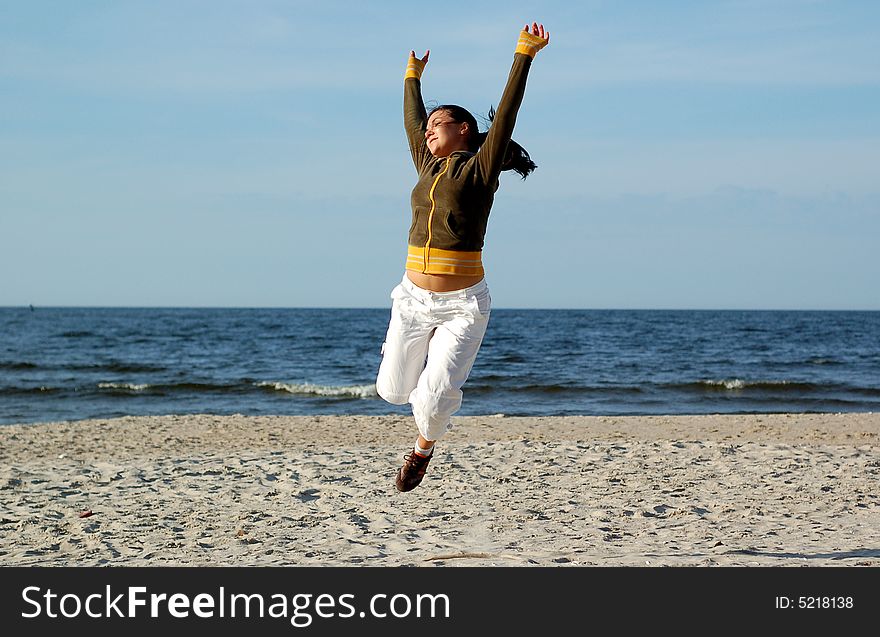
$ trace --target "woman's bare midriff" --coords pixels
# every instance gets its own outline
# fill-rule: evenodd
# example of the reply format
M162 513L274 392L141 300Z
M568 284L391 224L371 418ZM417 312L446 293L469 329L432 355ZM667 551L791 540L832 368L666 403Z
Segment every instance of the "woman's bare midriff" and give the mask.
M481 275L474 276L470 275L448 275L428 274L407 270L406 275L415 285L423 289L435 292L449 292L459 290L470 287L480 282L484 277Z

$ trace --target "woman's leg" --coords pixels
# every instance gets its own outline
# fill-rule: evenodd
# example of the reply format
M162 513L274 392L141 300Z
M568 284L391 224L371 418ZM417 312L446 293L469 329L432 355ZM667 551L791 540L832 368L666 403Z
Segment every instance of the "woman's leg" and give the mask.
M401 286L397 286L392 293L393 299L390 322L382 349L382 359L377 376L376 386L378 395L390 403L400 405L408 403L410 395L417 385L419 377L424 369L432 328L423 321L419 320L413 304Z
M429 343L426 364L410 397L416 422L423 442L435 441L443 436L450 427L451 417L462 405L462 388L469 375L481 345L488 324L491 301L487 289L485 292L474 297L449 303L437 313L438 319L445 319L434 331Z
M404 464L397 473L396 486L399 491L410 491L420 484L432 456L433 442L443 436L450 427L450 418L461 406L462 395L461 388L470 373L488 324L491 302L487 287L483 283L458 293L432 293L409 289L409 297L396 300L385 348L385 354L377 383L378 392L387 400L403 402L406 389L420 435L412 452L406 455Z

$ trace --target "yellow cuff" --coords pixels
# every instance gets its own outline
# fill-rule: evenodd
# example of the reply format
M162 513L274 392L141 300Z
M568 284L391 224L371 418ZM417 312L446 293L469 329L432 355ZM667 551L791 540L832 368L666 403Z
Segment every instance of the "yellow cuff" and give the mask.
M547 40L523 30L520 34L515 53L521 53L527 55L532 58L534 58L538 51L547 45Z
M405 79L413 78L419 80L427 63L413 56L410 56L408 62L406 70Z

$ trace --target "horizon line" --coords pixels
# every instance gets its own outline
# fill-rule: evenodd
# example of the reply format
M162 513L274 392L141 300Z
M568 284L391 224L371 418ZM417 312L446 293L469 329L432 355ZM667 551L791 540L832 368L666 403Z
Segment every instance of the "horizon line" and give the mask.
M386 306L319 306L225 305L102 305L41 305L25 304L23 305L0 305L0 310L17 309L33 311L40 309L122 309L171 310L390 310L390 304ZM880 312L880 308L834 308L736 307L516 307L493 307L491 311L594 311L609 312L613 311L660 312L801 312Z

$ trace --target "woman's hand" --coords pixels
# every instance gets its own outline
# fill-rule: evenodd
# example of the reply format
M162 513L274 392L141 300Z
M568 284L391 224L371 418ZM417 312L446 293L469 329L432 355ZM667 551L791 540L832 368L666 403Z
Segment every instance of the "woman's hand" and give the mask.
M429 58L430 52L430 50L426 50L425 55L419 60L424 64L422 65L427 64ZM415 51L411 49L410 53L410 57L416 57Z
M544 46L549 43L550 35L549 31L545 31L544 25L533 22L531 29L531 34L539 37L545 41ZM528 23L524 27L523 31L527 33L530 32Z
M534 59L537 53L549 43L549 31L545 31L543 24L539 25L536 21L530 26L526 24L520 34L516 49L516 53L522 53Z
M406 72L405 79L420 79L423 71L428 61L430 51L426 50L425 54L421 59L417 57L414 50L411 49Z

